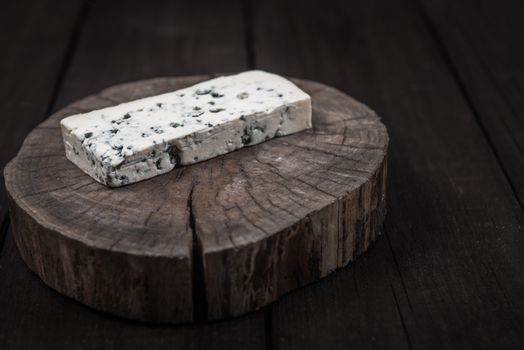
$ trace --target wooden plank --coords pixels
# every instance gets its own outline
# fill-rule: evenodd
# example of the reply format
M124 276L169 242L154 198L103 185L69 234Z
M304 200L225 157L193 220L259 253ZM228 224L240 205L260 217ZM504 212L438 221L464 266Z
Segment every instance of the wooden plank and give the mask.
M378 239L377 244L360 259L321 282L295 292L272 306L270 325L274 349L329 348L387 348L406 349L410 347L409 340L404 330L396 299L405 299L404 294L391 288L400 286L398 275L387 241L383 237ZM352 28L359 25L349 21L346 13L335 7L333 2L325 3L326 7L321 15L313 2L289 2L267 1L254 4L255 24L254 39L255 60L260 68L294 76L312 78L327 82L356 96L370 96L362 93L373 87L367 82L366 71L362 69L354 70L359 83L348 85L348 75L340 73L351 60L353 67L368 67L367 57L352 56L353 51L360 51L363 44L360 32L355 32ZM269 16L273 19L269 22L263 20Z
M316 3L267 1L255 3L255 60L260 67L281 73L319 80L337 86L368 103L383 117L391 136L389 171L388 213L385 238L391 249L389 253L382 241L367 255L381 254L390 273L363 260L340 273L340 280L346 285L347 297L327 282L301 290L271 308L274 348L342 347L355 344L360 348L399 346L402 331L406 337L404 345L412 348L517 347L523 342L524 300L524 265L522 232L523 214L503 173L452 73L441 50L417 8L409 1L323 2L324 11L320 12ZM356 303L350 277L355 275L357 284L368 286ZM374 320L362 327L363 320Z
M163 0L151 4L140 1L129 1L119 0L110 4L100 1L92 2L92 9L87 28L82 36L82 51L77 55L70 68L54 110L109 86L120 83L156 77L193 75L240 71L247 69L247 56L244 44L244 29L243 16L240 0L228 0L218 4L211 1L171 1Z
M468 100L474 107L475 114L478 119L509 179L522 207L524 208L524 102L522 98L524 92L524 14L523 2L518 1L456 1L442 2L421 0L422 4L436 35L446 50L448 58Z
M82 0L75 0L66 2L21 0L4 3L0 15L0 45L4 48L0 57L0 76L2 77L0 85L0 114L2 118L2 126L0 130L0 170L15 155L25 136L49 111L49 107L62 74L61 68L66 63L68 51L71 51L74 42L75 26L82 17ZM0 249L7 224L7 210L3 174L3 170L0 174Z
M244 70L246 66L241 8L236 1L222 2L203 2L169 1L156 1L154 5L141 1L93 2L78 44L78 48L68 71L54 109L111 84L148 77L213 72L225 70ZM229 321L192 327L184 326L177 327L147 326L114 318L89 310L53 292L36 279L20 261L8 236L8 243L3 252L0 274L0 283L11 286L0 299L0 310L4 310L0 339L14 347L38 347L71 348L71 344L80 343L84 348L119 347L142 348L147 345L169 348L199 347L204 348L265 348L265 341L263 313L256 313Z

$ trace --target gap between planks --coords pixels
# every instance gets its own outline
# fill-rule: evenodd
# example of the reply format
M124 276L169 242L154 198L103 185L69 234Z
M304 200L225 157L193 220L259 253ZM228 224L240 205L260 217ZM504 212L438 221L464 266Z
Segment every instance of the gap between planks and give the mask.
M486 141L494 156L494 157L506 180L517 203L524 211L524 204L520 197L519 197L517 189L510 176L507 169L501 159L500 155L495 146L493 140L490 136L482 119L478 110L473 101L466 85L462 78L461 78L457 67L454 63L449 52L444 44L442 37L439 34L434 22L432 20L421 2L423 0L410 0L415 3L416 12L419 12L430 34L434 40L443 58L445 64L448 68L453 78L467 105L471 111Z
M86 21L91 5L89 0L84 0L81 5L67 44L65 52L53 86L51 95L44 115L39 118L38 123L46 119L56 107L56 103L58 95L61 89L68 69L76 51L79 37L85 25ZM7 203L4 203L6 210L0 213L0 257L2 254L5 240L10 223L9 216L9 212L7 208Z

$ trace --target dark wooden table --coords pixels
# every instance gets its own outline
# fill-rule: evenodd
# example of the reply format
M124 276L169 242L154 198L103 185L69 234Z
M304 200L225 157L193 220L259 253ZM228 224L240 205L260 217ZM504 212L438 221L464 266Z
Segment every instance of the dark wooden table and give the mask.
M255 313L222 322L177 326L150 325L127 321L93 311L48 289L21 261L10 234L4 187L0 191L0 348L98 349L103 348L310 349L329 348L520 348L524 339L524 10L518 1L444 1L422 0L373 1L236 0L226 1L149 1L19 0L3 2L0 13L0 168L14 156L26 134L47 115L74 100L113 84L151 77L238 71L257 68L331 84L368 104L381 115L390 133L388 213L382 236L365 256L320 282L289 294L278 302Z

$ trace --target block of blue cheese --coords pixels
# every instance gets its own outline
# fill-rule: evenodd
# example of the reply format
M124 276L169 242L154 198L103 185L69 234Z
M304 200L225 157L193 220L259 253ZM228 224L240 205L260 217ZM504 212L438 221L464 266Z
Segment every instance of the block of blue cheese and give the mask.
M262 71L248 71L235 75L216 78L176 91L140 99L110 107L68 117L61 120L61 128L67 158L98 182L110 187L117 187L147 179L171 171L176 165L187 165L212 158L247 146L254 145L269 139L298 132L311 127L311 97L288 80L280 76Z

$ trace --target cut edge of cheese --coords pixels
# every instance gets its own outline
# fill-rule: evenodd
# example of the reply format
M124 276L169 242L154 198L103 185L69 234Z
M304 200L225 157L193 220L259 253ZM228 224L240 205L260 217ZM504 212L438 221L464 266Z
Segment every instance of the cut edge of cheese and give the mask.
M151 178L169 172L177 165L188 165L228 153L246 146L252 146L272 138L292 134L312 127L311 116L311 98L290 81L280 76L262 71L248 71L236 75L221 77L205 81L189 87L164 94L148 97L93 111L64 118L60 123L67 158L95 180L109 187L117 187Z

